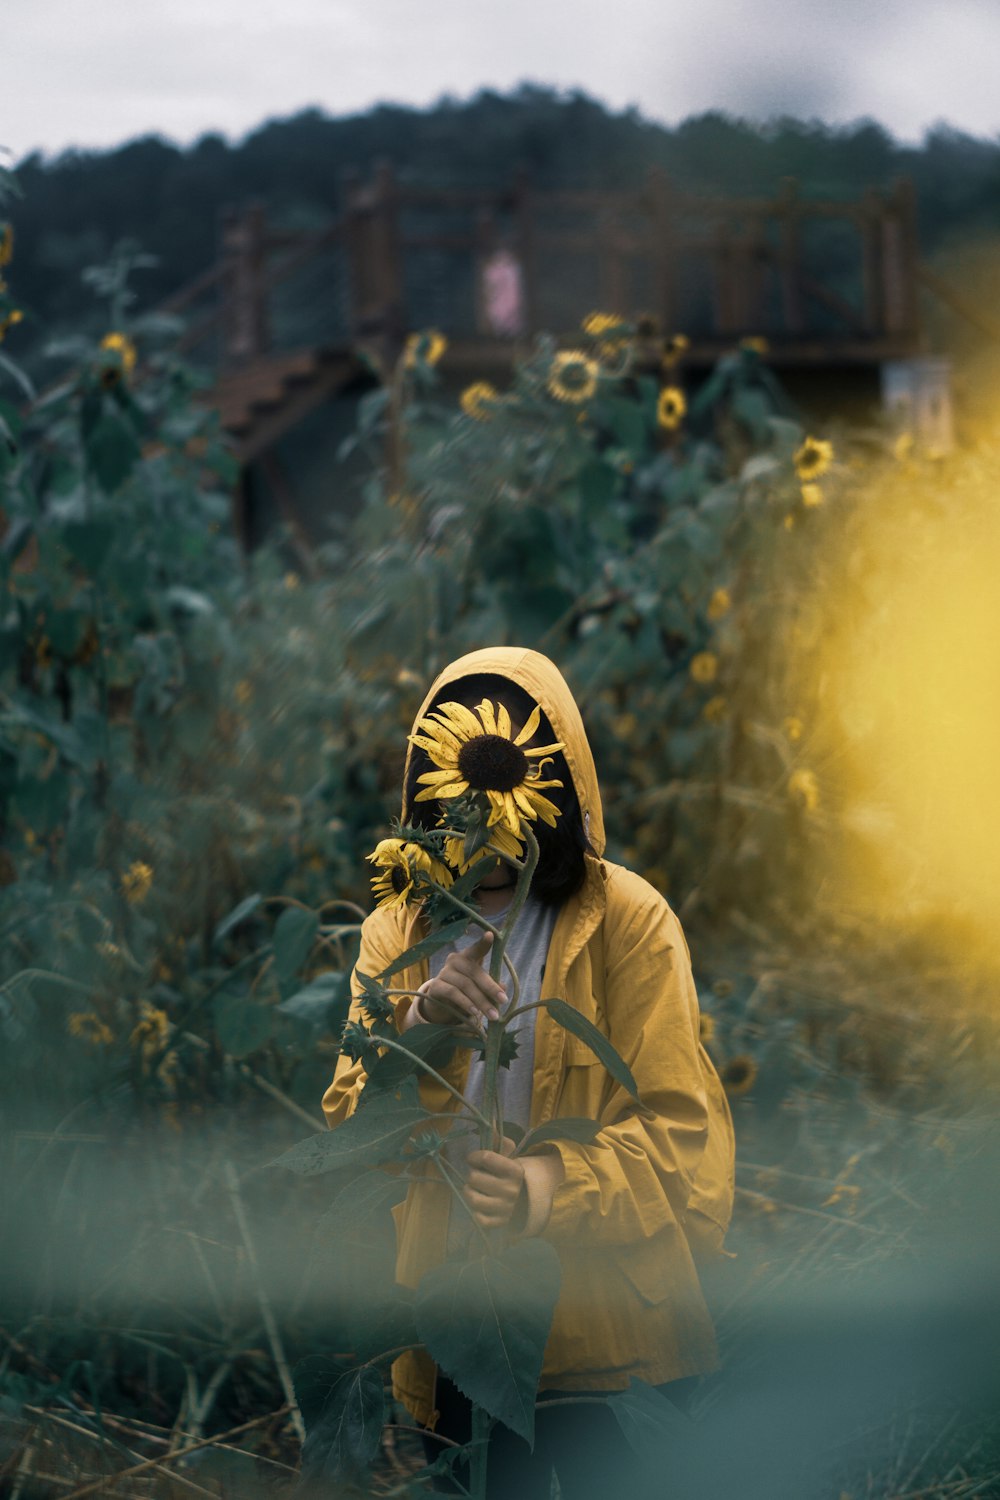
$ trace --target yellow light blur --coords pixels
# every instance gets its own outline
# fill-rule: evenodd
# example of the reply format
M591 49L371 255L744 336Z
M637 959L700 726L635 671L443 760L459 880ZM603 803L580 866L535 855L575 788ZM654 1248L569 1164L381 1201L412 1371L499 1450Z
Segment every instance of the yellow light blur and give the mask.
M844 567L856 576L842 598L849 616L831 633L837 647L828 656L829 701L840 727L847 777L844 825L856 848L843 867L856 896L877 917L908 922L920 917L957 919L1000 957L1000 490L995 460L928 466L893 476L883 506L873 492ZM838 600L831 594L824 607L836 614Z

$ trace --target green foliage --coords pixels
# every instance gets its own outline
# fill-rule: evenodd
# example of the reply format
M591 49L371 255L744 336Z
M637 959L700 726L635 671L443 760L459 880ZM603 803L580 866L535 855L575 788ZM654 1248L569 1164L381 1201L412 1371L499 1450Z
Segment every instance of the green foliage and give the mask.
M374 1366L366 1365L343 1374L330 1391L310 1430L303 1449L302 1470L305 1480L339 1483L360 1477L367 1469L379 1448L385 1417L385 1403L382 1373Z
M638 1088L630 1069L604 1034L577 1010L564 1001L551 999L542 1002L554 1020L572 1034L585 1042L616 1081L638 1101Z
M625 1391L615 1393L608 1398L608 1403L633 1451L654 1459L667 1448L673 1452L690 1436L691 1421L665 1396L645 1382L633 1377Z
M425 1275L416 1296L417 1331L433 1358L470 1400L532 1443L534 1432L535 1398L548 1333L559 1290L560 1277L558 1257L553 1247L544 1240L534 1239L512 1243L497 1254L479 1256L463 1262L450 1261Z

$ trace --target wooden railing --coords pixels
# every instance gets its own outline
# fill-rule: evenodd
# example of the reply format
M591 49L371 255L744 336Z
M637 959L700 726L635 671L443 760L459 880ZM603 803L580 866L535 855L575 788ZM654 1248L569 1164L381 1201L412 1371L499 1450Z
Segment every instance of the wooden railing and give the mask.
M228 368L248 363L276 346L275 301L296 277L325 257L342 316L341 338L391 357L411 328L432 322L454 341L509 343L545 330L564 334L594 307L628 316L650 312L666 332L683 331L710 351L744 334L766 335L777 352L809 348L814 357L911 352L918 345L917 244L914 195L908 180L853 201L810 200L788 179L774 198L723 199L680 191L660 170L651 170L641 190L543 192L522 172L503 189L428 189L400 182L384 163L367 183L351 172L343 180L341 212L327 226L307 234L270 227L261 204L223 216L218 263L170 299L164 310L192 315L180 345L189 351L214 341L214 363ZM501 329L484 288L502 259L515 303ZM309 301L298 312L309 323Z

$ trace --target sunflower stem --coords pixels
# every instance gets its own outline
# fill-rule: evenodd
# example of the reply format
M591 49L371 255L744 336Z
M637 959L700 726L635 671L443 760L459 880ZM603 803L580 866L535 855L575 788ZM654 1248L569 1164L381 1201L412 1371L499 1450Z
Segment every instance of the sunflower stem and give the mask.
M379 1035L376 1039L377 1045L402 1054L410 1059L414 1064L437 1082L461 1104L479 1123L481 1139L484 1131L489 1131L488 1117L473 1105L431 1065L417 1056L403 1045L385 1036Z
M490 958L490 977L498 982L506 956L506 947L516 921L524 905L539 856L538 842L527 823L522 826L522 833L527 845L527 854L519 874L511 904L499 934L495 936ZM504 1123L497 1092L497 1079L501 1044L507 1022L502 1018L487 1024L482 1105L482 1114L491 1121L495 1120L498 1145L502 1144ZM492 1131L483 1133L481 1127L481 1143L483 1149L493 1149ZM518 985L512 998L516 1008L519 994Z

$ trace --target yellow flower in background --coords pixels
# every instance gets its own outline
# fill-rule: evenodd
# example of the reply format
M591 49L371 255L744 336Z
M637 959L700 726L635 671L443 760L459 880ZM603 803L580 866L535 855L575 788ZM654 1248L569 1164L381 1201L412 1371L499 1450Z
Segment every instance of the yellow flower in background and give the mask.
M301 580L298 574L292 570L284 574L283 583L286 590L293 591L299 588Z
M657 421L659 426L667 430L675 430L680 426L687 409L686 399L682 390L676 386L668 386L661 391L657 404Z
M702 1011L699 1016L699 1039L701 1043L705 1044L709 1042L713 1039L716 1027L714 1018Z
M131 377L137 362L137 353L135 345L128 336L120 332L110 332L102 339L100 347L105 351L116 353L120 356L122 370L127 378Z
M245 706L251 702L254 696L254 690L253 685L249 679L241 679L236 685L234 691L234 696L237 703L241 706Z
M718 671L718 658L714 653L705 651L694 654L689 667L690 674L694 681L703 684L711 683L716 679Z
M790 513L783 518L783 526L788 532L795 527L795 518L794 514Z
M560 351L554 356L547 379L548 390L559 401L574 404L579 404L590 399L596 391L599 371L598 364L579 349Z
M690 347L690 339L682 333L677 333L664 340L662 365L665 370L672 369L680 360Z
M7 314L0 316L0 342L2 342L10 328L15 326L23 321L24 313L19 309L15 308L10 310Z
M140 1020L133 1029L130 1036L131 1047L140 1049L144 1060L149 1061L161 1048L170 1035L171 1027L166 1012L143 1001L140 1008Z
M893 443L892 450L894 458L901 463L905 462L912 457L915 445L913 434L908 431L903 431L898 434Z
M517 837L523 821L539 818L554 827L559 809L540 793L546 788L562 786L561 780L541 780L544 759L564 749L561 743L526 749L540 724L540 709L536 706L518 735L514 738L510 714L504 706L484 699L474 711L456 702L444 703L433 713L420 720L410 742L426 751L437 769L424 773L418 779L424 788L414 800L450 800L473 793L485 794L490 810L487 825L504 827Z
M707 613L709 620L716 621L725 616L729 611L732 605L731 595L726 587L720 586L714 590L708 605Z
M149 864L142 861L134 861L122 876L121 886L126 899L130 904L137 905L144 901L148 895L152 885L154 874L153 868Z
M833 461L833 448L831 442L815 439L809 435L794 455L794 465L800 481L809 482L816 480L830 469Z
M740 1054L729 1060L720 1071L720 1078L727 1093L738 1094L748 1092L752 1087L757 1077L757 1067L753 1058L748 1054Z
M73 1036L85 1041L92 1046L108 1046L114 1041L113 1033L103 1020L93 1012L76 1012L69 1015L67 1022L67 1030Z
M769 352L770 348L769 342L765 337L759 336L751 336L743 338L740 342L740 349L746 352L753 353L759 356L764 356Z
M783 729L786 736L791 743L795 743L799 741L803 735L804 729L802 722L797 716L791 715L785 718L783 722Z
M465 414L477 421L487 421L491 415L491 407L501 399L499 393L493 385L488 382L474 382L462 391L459 400L460 407Z
M378 905L390 909L402 907L426 888L426 883L419 880L421 874L428 876L442 886L447 887L453 883L453 876L447 866L432 857L425 849L414 843L397 838L381 840L367 859L376 866L378 873L372 877L371 886Z
M421 362L432 368L437 365L448 347L448 339L434 328L420 333L411 334L407 339L404 350L404 363L407 369L411 369Z
M716 695L707 701L702 710L702 715L707 723L716 724L723 722L727 716L728 708L728 701L723 695Z
M822 505L824 498L822 488L818 483L802 483L801 490L801 496L803 505L810 508Z
M795 802L809 812L815 811L819 805L820 799L819 786L815 775L810 769L802 768L792 773L788 782L788 795Z
M14 248L14 233L12 224L6 223L0 236L0 269L10 264L13 258Z
M581 326L584 333L592 337L600 337L611 329L621 327L624 321L620 315L597 312L592 312L583 319Z

